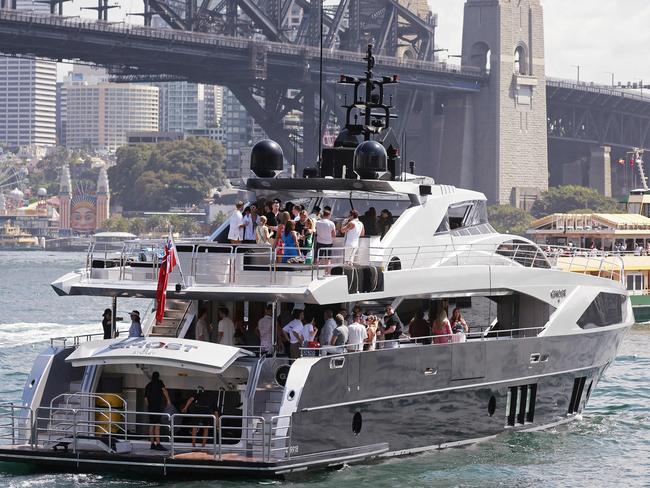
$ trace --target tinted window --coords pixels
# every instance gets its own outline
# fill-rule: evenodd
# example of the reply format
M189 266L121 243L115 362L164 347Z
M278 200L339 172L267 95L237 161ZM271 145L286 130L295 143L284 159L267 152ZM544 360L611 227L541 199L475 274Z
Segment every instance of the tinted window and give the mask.
M622 306L627 298L623 295L608 293L600 293L585 311L578 321L578 325L583 329L587 329L617 324L623 322L623 317Z

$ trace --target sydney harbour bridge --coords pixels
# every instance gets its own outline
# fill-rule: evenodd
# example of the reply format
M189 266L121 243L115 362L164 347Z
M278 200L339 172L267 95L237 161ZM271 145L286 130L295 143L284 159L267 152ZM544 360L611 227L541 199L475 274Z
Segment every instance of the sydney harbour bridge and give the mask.
M341 73L358 74L364 70L363 53L368 43L374 43L379 74L398 75L401 81L392 96L399 117L394 124L405 158L418 160L418 171L438 177L446 165L430 129L455 122L446 116L446 106L461 98L478 95L491 84L489 63L476 63L464 52L461 66L437 62L436 30L438 19L418 3L395 0L305 0L143 0L141 12L143 25L108 22L108 11L117 5L101 0L93 8L97 13L97 20L65 15L64 3L72 0L47 0L51 14L38 14L15 9L15 0L1 0L0 5L0 52L12 55L28 55L92 63L107 67L116 81L148 81L183 80L222 85L230 89L268 136L278 141L286 154L292 154L297 140L306 163L317 161L319 135L330 124L344 119L341 109L346 93L335 84ZM561 184L563 164L588 160L594 147L609 146L615 159L633 147L650 148L650 99L613 88L545 79L550 181ZM300 113L303 127L298 139L284 121L289 113ZM323 79L322 100L319 96L321 58ZM288 27L297 10L299 21Z

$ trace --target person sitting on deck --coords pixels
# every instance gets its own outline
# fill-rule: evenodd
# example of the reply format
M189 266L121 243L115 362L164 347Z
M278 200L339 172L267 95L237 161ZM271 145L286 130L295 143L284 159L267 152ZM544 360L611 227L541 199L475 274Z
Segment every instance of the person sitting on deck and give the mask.
M184 414L189 413L198 417L191 417L189 423L193 425L191 433L192 447L196 447L196 435L199 427L202 427L202 448L205 448L207 440L209 426L213 426L213 420L209 415L214 415L216 419L217 430L219 423L219 412L217 408L211 401L203 386L198 386L195 392L187 401L181 410ZM219 433L215 432L215 436Z

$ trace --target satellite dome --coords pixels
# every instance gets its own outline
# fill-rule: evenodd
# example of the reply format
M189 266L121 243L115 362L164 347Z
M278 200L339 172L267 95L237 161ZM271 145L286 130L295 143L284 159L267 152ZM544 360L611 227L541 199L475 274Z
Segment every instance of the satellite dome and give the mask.
M250 168L259 178L271 178L275 176L277 172L282 171L284 162L283 152L279 144L271 140L267 139L258 142L253 147L251 153Z
M40 187L37 191L37 196L43 198L47 196L47 191L44 187Z
M24 199L24 194L20 189L16 188L9 193L9 198L13 200L20 201Z
M354 171L363 179L375 179L379 177L381 172L387 172L387 153L383 145L375 141L370 140L362 143L356 148L354 156Z

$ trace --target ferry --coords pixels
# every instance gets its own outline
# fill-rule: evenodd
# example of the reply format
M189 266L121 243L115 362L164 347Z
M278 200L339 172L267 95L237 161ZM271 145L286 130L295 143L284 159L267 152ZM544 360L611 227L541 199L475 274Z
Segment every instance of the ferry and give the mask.
M627 213L613 214L594 213L584 214L553 214L533 221L527 234L549 254L557 256L559 265L570 271L587 272L596 275L606 272L601 267L600 255L620 256L622 264L622 275L612 269L608 269L610 277L625 284L630 296L635 318L638 323L650 322L650 189L644 184L643 188L631 190L626 206Z
M21 230L19 226L15 225L10 221L6 221L0 229L0 250L38 250L42 248L37 237Z
M0 460L35 464L55 469L211 478L234 476L282 477L297 473L475 443L506 432L543 430L578 419L635 320L624 283L605 276L609 272L623 276L620 257L599 255L601 274L566 272L532 240L497 233L487 220L485 195L436 182L403 170L383 93L397 78L373 76L374 59L369 47L365 77L342 76L341 83L354 91L347 109L347 123L332 149L324 150L321 167L306 169L302 178L284 177L282 149L273 141L262 141L253 148L247 188L252 202L281 200L302 204L310 214L330 206L336 221L356 212L372 216L371 208L387 211L381 232L370 225L356 247L336 237L331 249L299 249L306 259L287 260L288 247L228 242L228 221L204 242L128 240L118 254L96 253L90 248L86 266L62 276L51 285L59 295L110 297L115 318L119 300L132 297L151 299L151 307L142 317L142 336L54 338L33 364L20 403L2 403ZM298 348L297 358L283 355L279 330L294 316L322 325L324 316L356 309L366 314L400 316L405 332L390 339L385 335L369 350L310 343ZM197 340L197 315L206 309L211 323L222 323L217 335L227 333L225 316L253 325L267 314L271 347ZM444 336L410 338L407 323L414 314L425 310L433 318L451 314L453 308L461 308L468 328L463 342ZM148 411L144 390L158 378L164 382L170 399L163 412ZM163 300L155 301L160 276L171 269ZM199 397L209 399L198 412L185 408ZM158 427L160 444L152 443L154 430Z

